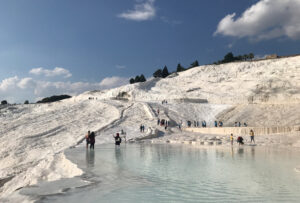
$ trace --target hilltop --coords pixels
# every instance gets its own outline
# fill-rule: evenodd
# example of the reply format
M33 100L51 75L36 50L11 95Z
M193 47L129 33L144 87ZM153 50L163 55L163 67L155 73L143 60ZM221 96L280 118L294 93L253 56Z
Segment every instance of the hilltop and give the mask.
M175 73L164 79L153 78L146 82L132 85L128 85L115 89L99 92L89 92L84 94L89 94L96 95L100 98L105 99L116 97L121 93L125 94L128 100L149 101L160 101L164 99L172 100L191 99L200 99L207 100L208 103L223 104L257 104L266 103L270 104L287 103L300 103L300 56L254 61L237 62L218 65L211 65L201 66L187 70L183 72Z

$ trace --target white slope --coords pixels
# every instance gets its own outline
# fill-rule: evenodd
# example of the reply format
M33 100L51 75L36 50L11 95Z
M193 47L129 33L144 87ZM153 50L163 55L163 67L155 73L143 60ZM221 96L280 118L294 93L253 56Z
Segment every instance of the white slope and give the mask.
M65 149L71 146L76 145L78 141L82 139L87 129L94 130L98 129L110 123L114 120L119 118L119 110L113 106L100 102L84 101L79 103L75 103L71 100L66 100L63 102L59 102L51 104L43 104L14 106L9 109L2 109L0 119L1 123L0 134L0 155L1 159L0 164L0 178L15 176L12 180L2 188L4 194L12 192L17 189L26 185L34 184L39 180L55 180L61 177L68 177L80 174L81 172L77 167L67 161L61 153ZM54 156L58 157L55 160Z
M127 133L127 139L142 137L156 133L167 138L171 134L178 137L183 136L176 126L181 123L185 124L187 120L198 121L206 120L209 127L215 119L222 118L226 125L231 125L236 119L243 119L254 126L267 124L272 125L277 124L278 119L285 118L285 124L291 123L295 125L300 124L299 116L295 116L300 112L300 56L282 59L234 63L216 66L202 66L188 70L164 79L151 79L144 83L124 86L109 90L88 92L66 100L49 104L16 105L0 109L0 180L10 177L14 177L2 187L0 186L0 200L10 201L14 193L19 188L34 184L41 180L51 181L79 175L83 172L64 157L63 152L66 148L77 145L81 141L88 130L96 131L96 144L105 143L113 143L112 135L122 130ZM172 127L166 130L162 127L157 125L157 118L169 120ZM140 124L145 125L145 132L141 133L139 129ZM165 98L169 104L160 104ZM279 105L280 113L276 115ZM201 103L205 99L209 103ZM255 105L247 103L260 103ZM159 108L160 114L156 113Z
M170 100L186 98L207 99L209 103L224 104L222 103L235 104L256 103L266 102L271 103L299 103L300 99L300 56L295 57L247 62L240 62L218 65L212 65L202 66L182 72L176 77L169 77L163 80L155 79L149 81L143 84L129 85L114 89L105 91L101 94L100 98L109 98L117 96L121 92L126 92L131 100L148 101L154 100L159 101L166 99Z

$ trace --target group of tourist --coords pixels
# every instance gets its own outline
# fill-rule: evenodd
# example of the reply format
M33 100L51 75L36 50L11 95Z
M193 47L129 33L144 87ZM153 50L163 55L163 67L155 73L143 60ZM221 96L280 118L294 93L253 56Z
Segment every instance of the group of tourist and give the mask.
M140 132L144 132L145 131L145 127L142 123L140 126Z
M237 138L237 142L239 145L243 145L244 143L244 138L242 136L238 136ZM254 136L254 132L251 128L250 133L250 142L253 143L251 142L255 143ZM232 132L230 136L231 145L233 145L234 139Z
M187 126L190 127L200 127L199 122L197 121L193 121L193 122L189 120L187 122ZM248 126L246 122L243 123L243 124L240 122L235 122L234 127L246 127ZM220 121L215 120L214 123L214 127L223 127L223 123L224 122ZM204 119L201 123L201 125L203 128L207 127L206 121Z
M88 97L89 100L95 100L96 99L97 101L97 96L96 98L94 97Z
M95 132L93 132L88 131L88 132L85 136L86 142L86 146L87 150L90 144L90 149L94 149L95 141Z
M167 100L163 100L162 103L163 104L168 104Z
M193 122L189 120L187 121L187 125L188 127L192 127L193 124L193 127L200 127L199 121L193 121ZM205 120L204 120L202 121L201 122L201 126L204 128L206 128L207 125ZM182 120L181 122L180 126L182 124Z
M88 149L90 144L90 149L93 149L94 151L95 139L95 132L88 131L88 132L85 136L86 144L86 148ZM121 135L120 137L120 133L116 133L116 135L113 135L113 137L115 140L115 145L119 146L121 144L122 140ZM123 137L125 140L126 143L126 133L122 128L121 133L122 136L123 134Z
M223 122L221 121L214 121L214 126L217 127L223 127Z
M166 131L170 123L170 121L163 119L158 118L157 123L157 125L163 126L165 129Z
M242 123L240 122L235 122L234 127L242 127ZM245 121L243 124L243 127L247 127L247 123Z
M88 149L90 144L90 149L94 149L95 141L95 132L91 132L89 130L85 137L86 141L86 148ZM170 123L170 121L163 119L158 118L157 123L157 125L164 126L164 127L166 131ZM115 133L117 134L112 136L115 140L115 145L119 146L121 144L122 140L122 139L119 133ZM187 125L188 127L192 127L192 123L194 127L200 127L199 121L193 121L187 120ZM236 141L239 145L243 145L244 144L244 140L242 136L238 136ZM214 123L214 127L223 127L223 123L224 122L215 120ZM250 138L251 142L255 143L254 138L254 132L251 128L250 133ZM145 132L145 127L142 123L139 128L141 133ZM204 128L208 127L207 126L206 122L204 119L202 122L201 120L201 126ZM236 127L240 127L242 126L241 122L235 122L234 126ZM231 134L230 137L231 145L233 145L234 139L233 134ZM121 132L122 136L123 134L126 142L126 133L125 133L122 128ZM181 131L182 122L182 120L181 123L177 125ZM167 104L167 100L163 100L161 104ZM244 121L243 126L247 128L247 125ZM157 109L157 113L159 116L159 109ZM88 99L96 99L92 97L91 97Z

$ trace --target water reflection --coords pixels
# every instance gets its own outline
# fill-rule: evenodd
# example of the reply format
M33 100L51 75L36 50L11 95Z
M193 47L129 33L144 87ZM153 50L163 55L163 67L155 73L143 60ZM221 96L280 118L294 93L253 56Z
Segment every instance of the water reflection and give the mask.
M253 145L251 148L251 156L253 160L255 157L255 147Z
M115 148L115 158L118 164L122 163L123 161L123 156L121 150L121 148L117 146Z
M95 154L94 150L86 150L86 162L87 168L93 168L95 164Z
M231 155L233 159L234 157L234 153L233 146L231 146Z
M67 196L59 196L57 200L52 202L146 202L259 202L299 202L300 176L294 172L295 165L299 165L300 157L298 152L264 148L244 146L235 146L227 148L199 148L187 146L157 145L138 145L133 144L115 148L110 145L104 145L96 150L97 157L94 156L92 151L87 151L87 164L93 166L94 159L97 158L99 164L94 167L90 174L101 177L101 184L95 185L96 189L88 190L80 189L70 195L69 200ZM78 153L73 153L76 161Z
M241 156L243 156L244 152L244 148L242 147L238 149L238 154Z
M139 151L140 158L145 158L145 146L143 145L141 145Z

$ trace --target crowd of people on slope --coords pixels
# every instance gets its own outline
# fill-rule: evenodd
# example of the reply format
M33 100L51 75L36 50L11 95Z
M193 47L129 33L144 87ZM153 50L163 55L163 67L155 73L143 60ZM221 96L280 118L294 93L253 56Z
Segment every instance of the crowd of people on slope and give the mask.
M89 100L97 100L97 97L88 97Z
M165 128L166 131L168 127L169 127L170 123L171 122L165 119L162 119L158 118L157 123L157 125L159 125Z
M187 120L187 126L190 127L200 127L199 121L195 121L195 120L193 121ZM235 122L234 127L248 127L247 123L245 121L243 124L240 122ZM214 127L222 127L224 126L223 121L219 121L215 120L214 123ZM207 126L207 124L205 120L204 119L201 123L201 127L206 128Z
M142 123L140 126L140 132L144 132L145 131L145 127Z
M223 127L223 122L221 121L216 121L215 119L214 124L214 126L217 127Z
M200 125L199 121L195 121L195 119L193 122L189 120L187 122L187 126L190 127L192 127L193 124L193 127L200 127ZM206 127L206 122L204 119L202 122L201 120L201 125L202 127Z
M95 132L91 132L89 130L85 137L86 141L86 146L87 150L89 145L90 145L90 149L94 149L95 141ZM170 121L163 119L158 118L157 123L157 125L163 126L166 131L170 124ZM122 139L119 132L115 134L117 135L113 135L114 140L115 138L115 143L116 145L120 145L122 141ZM190 127L194 126L195 127L200 127L200 125L199 121L193 121L188 120L187 122L187 126ZM223 127L223 123L224 122L215 120L214 123L214 127ZM239 143L239 145L243 145L244 141L243 137L239 136L237 138L237 143ZM252 129L251 129L250 133L250 137L251 143L254 142L255 144L254 137L254 133ZM203 120L202 122L201 120L201 125L203 128L207 128L207 124L205 120ZM142 123L139 128L142 133L145 131L145 127ZM241 122L235 122L234 126L236 127L240 127L242 126ZM233 144L234 138L233 139L233 134L231 134L230 137L231 144ZM126 134L122 129L121 133L124 137L126 142ZM178 127L181 131L182 126L182 120L178 125ZM167 100L163 100L161 104L168 104ZM243 126L247 128L247 125L244 121ZM92 100L96 98L90 97L89 96L89 100ZM160 112L158 108L157 111L158 116Z
M235 122L234 127L242 127L242 123L240 122ZM246 122L244 122L243 125L243 127L247 127L248 126Z
M237 142L239 145L243 145L244 143L244 138L242 136L238 136L236 142L237 140ZM250 133L250 143L254 142L253 143L255 144L254 136L254 132L251 128L249 135ZM231 132L230 139L231 145L233 145L234 141L234 137L232 133Z

